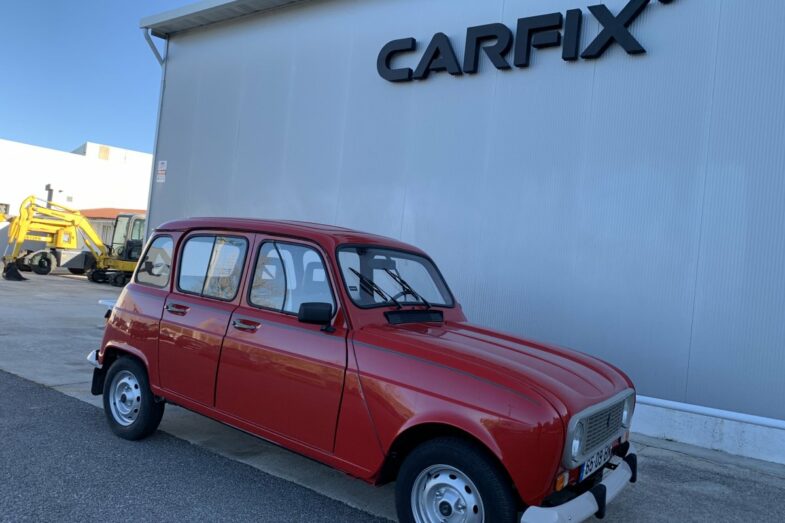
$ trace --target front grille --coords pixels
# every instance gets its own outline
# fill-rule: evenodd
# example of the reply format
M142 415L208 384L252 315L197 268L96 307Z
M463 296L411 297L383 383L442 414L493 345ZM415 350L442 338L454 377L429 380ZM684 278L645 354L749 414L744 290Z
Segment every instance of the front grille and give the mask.
M622 417L624 406L624 400L620 402L587 417L585 421L585 431L584 453L589 453L601 445L609 443L612 437L618 433L622 426Z

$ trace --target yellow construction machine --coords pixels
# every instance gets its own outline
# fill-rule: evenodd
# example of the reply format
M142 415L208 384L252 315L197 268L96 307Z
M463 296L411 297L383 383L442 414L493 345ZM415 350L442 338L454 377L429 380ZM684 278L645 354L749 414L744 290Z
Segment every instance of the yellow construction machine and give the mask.
M32 271L41 275L49 274L54 267L65 267L73 274L87 274L90 280L99 283L109 282L117 286L125 285L134 269L142 250L145 225L145 215L120 214L115 220L112 243L107 247L88 221L80 212L53 202L47 202L31 196L23 200L18 217L10 217L0 214L0 222L8 221L8 244L2 259L4 264L3 277L9 280L26 280L19 271ZM41 249L23 249L24 242L40 242L46 245ZM81 238L85 249L79 250L79 238Z

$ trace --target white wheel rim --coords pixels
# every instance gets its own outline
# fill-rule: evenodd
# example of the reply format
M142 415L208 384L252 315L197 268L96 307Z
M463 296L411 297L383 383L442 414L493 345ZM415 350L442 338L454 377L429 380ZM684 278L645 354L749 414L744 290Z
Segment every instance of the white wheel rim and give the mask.
M415 521L419 523L479 523L484 522L484 508L480 494L476 486L468 476L456 468L448 465L439 464L430 466L422 471L415 479L411 495L411 506Z
M142 391L138 380L132 372L126 370L122 370L115 375L110 386L109 393L109 403L112 415L116 422L123 426L129 426L137 419L141 406Z

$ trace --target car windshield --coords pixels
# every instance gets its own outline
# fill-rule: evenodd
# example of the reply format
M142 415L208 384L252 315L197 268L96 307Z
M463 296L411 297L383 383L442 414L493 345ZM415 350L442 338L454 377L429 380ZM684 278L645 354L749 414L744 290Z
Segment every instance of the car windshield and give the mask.
M365 308L384 306L403 306L420 305L426 307L452 307L454 302L447 286L434 264L426 257L402 251L368 246L352 246L338 249L338 257L344 282L351 298L356 305Z

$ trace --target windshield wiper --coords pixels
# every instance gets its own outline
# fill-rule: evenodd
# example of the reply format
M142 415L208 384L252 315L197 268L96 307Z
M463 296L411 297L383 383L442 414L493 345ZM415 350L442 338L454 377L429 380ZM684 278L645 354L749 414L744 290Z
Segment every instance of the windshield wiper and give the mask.
M426 309L430 309L431 305L428 301L413 289L410 284L399 275L395 273L389 268L384 268L385 272L395 281L401 286L403 291L407 294L409 294L418 299L425 305Z
M366 291L367 292L372 295L375 293L382 297L387 303L392 302L398 309L402 308L401 304L393 297L387 294L372 280L363 275L353 268L349 268L359 279L361 286L365 287Z

